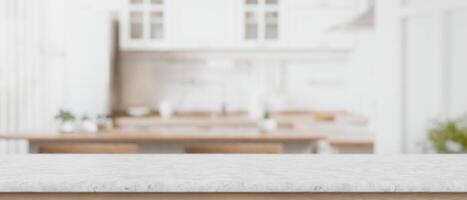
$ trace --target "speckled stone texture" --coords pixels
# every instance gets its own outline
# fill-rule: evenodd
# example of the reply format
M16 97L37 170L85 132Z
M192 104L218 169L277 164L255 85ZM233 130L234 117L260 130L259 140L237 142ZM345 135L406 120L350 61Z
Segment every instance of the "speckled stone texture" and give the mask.
M26 155L22 156L0 156L0 192L467 192L467 156L459 155L421 155L399 156L339 155L212 155Z

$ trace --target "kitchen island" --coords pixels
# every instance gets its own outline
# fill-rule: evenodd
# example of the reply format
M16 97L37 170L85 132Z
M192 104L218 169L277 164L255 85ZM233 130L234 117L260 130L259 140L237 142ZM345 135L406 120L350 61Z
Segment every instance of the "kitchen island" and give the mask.
M27 155L23 156L4 156L0 158L0 199L42 199L46 200L65 199L133 199L137 200L156 199L184 200L193 199L226 199L230 200L257 199L327 200L336 199L377 199L409 199L413 200L430 199L443 199L450 200L467 198L467 157L452 155L379 156L350 155L342 156L321 156L299 155L270 156L249 155L95 155Z
M317 142L325 138L325 135L312 131L301 131L281 130L265 133L257 131L244 131L240 130L224 131L201 130L177 131L126 131L116 130L104 132L92 133L22 133L0 134L0 139L7 140L22 140L27 141L29 148L29 153L37 153L40 146L51 145L72 145L95 144L134 144L138 146L138 153L184 153L184 149L192 145L232 144L239 144L237 143L248 144L279 144L283 146L283 153L312 153L317 151Z

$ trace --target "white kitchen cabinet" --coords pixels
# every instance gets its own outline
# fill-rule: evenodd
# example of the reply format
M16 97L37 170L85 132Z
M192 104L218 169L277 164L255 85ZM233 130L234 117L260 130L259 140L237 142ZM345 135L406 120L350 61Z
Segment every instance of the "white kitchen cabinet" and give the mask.
M241 12L242 23L240 27L242 28L241 35L242 40L240 43L243 47L289 49L293 50L314 49L350 49L354 46L356 33L351 31L337 30L333 28L340 24L344 24L354 18L363 11L361 8L367 1L357 0L241 0L243 6Z
M242 26L243 30L241 36L244 42L247 42L259 44L269 42L277 42L279 38L279 0L243 0L243 8L241 12L243 25Z
M167 0L171 2L167 6L168 19L169 27L168 34L170 34L169 39L171 46L176 49L200 49L223 48L231 47L235 41L235 19L236 9L235 0L197 0L193 1L181 0Z
M121 47L131 49L141 49L159 47L167 47L166 31L165 6L167 0L127 0L126 4L122 10L120 29L120 37Z
M235 26L235 8L236 0L198 0L194 1L180 0L127 0L128 2L122 13L121 22L121 48L125 50L184 50L203 49L228 48L234 46L236 33Z
M125 50L220 50L263 49L285 49L289 50L312 49L349 49L353 47L355 40L355 33L332 30L333 26L344 23L358 15L358 3L364 0L197 0L193 1L181 0L127 0L127 5L122 13L121 34L121 47Z

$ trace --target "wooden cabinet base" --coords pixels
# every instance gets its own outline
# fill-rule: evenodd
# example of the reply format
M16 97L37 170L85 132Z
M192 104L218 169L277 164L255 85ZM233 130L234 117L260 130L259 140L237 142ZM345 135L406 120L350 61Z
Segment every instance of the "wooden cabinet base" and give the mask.
M467 193L0 193L0 199L17 200L28 200L32 199L49 200L126 200L130 199L135 200L194 200L198 199L209 200L437 200L441 199L446 200L462 200L467 199Z

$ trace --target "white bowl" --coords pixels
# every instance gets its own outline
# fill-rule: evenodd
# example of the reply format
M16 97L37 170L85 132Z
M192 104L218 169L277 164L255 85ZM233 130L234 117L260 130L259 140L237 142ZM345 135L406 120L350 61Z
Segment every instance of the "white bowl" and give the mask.
M147 107L132 107L127 109L127 114L132 117L141 117L149 115L151 113L151 109Z

